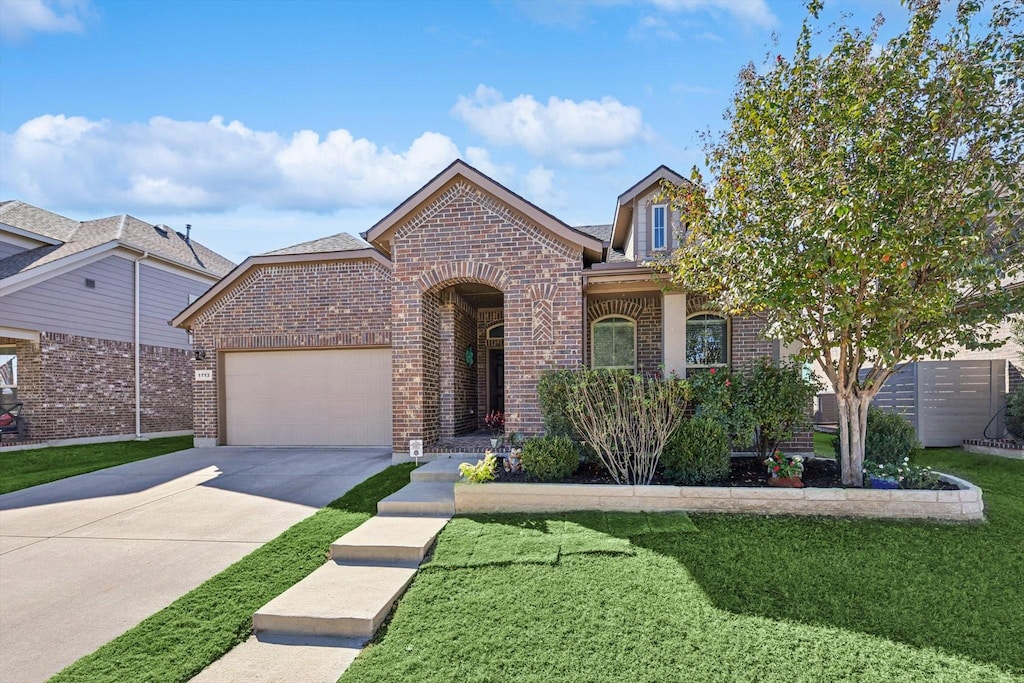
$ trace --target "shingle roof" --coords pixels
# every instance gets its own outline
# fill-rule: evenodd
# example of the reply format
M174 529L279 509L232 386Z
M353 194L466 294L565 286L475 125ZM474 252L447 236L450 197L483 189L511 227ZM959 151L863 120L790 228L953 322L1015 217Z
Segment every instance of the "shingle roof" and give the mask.
M601 224L599 225L575 226L574 229L589 235L595 238L606 242L610 240L612 231L612 224Z
M0 260L0 278L5 278L85 251L98 246L115 242L147 251L152 255L221 277L231 270L235 264L194 240L187 241L183 235L164 226L154 226L126 214L82 222L78 222L19 201L10 201L0 205L0 222L64 242L59 245L45 246L18 253Z
M275 255L291 255L313 253L323 253L343 251L352 251L372 248L370 244L348 233L340 233L335 235L305 242L265 253L266 256Z
M17 200L9 200L0 204L0 222L48 237L62 241L67 241L78 227L79 222L52 212L33 206Z

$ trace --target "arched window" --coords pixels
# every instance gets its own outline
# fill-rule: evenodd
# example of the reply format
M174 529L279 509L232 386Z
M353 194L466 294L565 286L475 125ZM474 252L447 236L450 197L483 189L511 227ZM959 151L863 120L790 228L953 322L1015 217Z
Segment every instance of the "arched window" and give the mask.
M595 321L592 325L591 354L591 364L593 368L616 369L625 369L634 370L636 366L636 322L628 318L621 316L606 316Z
M486 334L488 339L504 339L504 323L499 323L488 328Z
M728 323L725 317L715 314L702 313L691 316L687 320L685 333L686 337L686 364L690 367L709 367L726 365L728 361Z

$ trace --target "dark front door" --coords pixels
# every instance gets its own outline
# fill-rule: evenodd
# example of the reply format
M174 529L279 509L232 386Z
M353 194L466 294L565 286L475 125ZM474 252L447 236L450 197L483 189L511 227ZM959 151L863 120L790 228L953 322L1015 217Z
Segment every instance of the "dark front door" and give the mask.
M488 411L499 411L504 412L504 351L501 349L492 349L488 351Z

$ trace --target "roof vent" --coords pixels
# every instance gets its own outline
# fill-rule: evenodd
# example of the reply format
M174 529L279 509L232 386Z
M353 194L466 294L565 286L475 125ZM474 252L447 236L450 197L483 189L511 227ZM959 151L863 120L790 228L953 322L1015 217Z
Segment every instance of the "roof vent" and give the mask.
M186 234L185 239L186 243L191 244L190 237L191 228L192 228L191 224L186 224Z
M158 225L154 225L155 230L163 237L168 237L168 229L166 226Z

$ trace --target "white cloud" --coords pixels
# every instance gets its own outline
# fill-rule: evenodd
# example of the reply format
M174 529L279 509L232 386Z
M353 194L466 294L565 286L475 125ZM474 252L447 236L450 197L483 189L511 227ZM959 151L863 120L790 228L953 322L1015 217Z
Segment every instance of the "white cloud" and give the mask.
M678 33L670 27L667 21L660 17L648 16L644 16L628 32L627 37L631 40L639 42L653 38L661 40L675 41L679 39Z
M506 101L499 91L481 84L472 96L460 96L451 113L462 120L475 132L493 144L523 148L533 157L573 166L607 166L621 161L623 148L649 137L641 112L637 107L625 105L610 97L594 100L577 101L550 97L546 104L539 103L532 95L521 95Z
M126 123L47 114L26 122L13 133L0 133L0 192L5 198L16 197L45 206L56 205L84 208L118 206L127 211L142 209L219 211L247 205L275 209L329 211L344 207L387 205L405 198L459 155L458 146L445 135L425 131L404 150L393 151L339 128L323 136L305 129L287 138L275 132L253 131L240 122L214 117L207 122L181 121L157 116L144 123ZM487 159L485 150L473 152L477 159Z
M567 202L567 194L555 185L555 175L553 171L539 165L530 169L524 177L522 184L524 197L538 206L550 209L564 208Z
M89 0L0 0L0 37L12 40L22 40L34 33L81 33L84 29L84 21L92 12Z
M775 27L778 23L778 19L770 9L764 0L647 0L650 4L664 11L689 13L708 12L715 14L724 13L744 24L765 28Z

